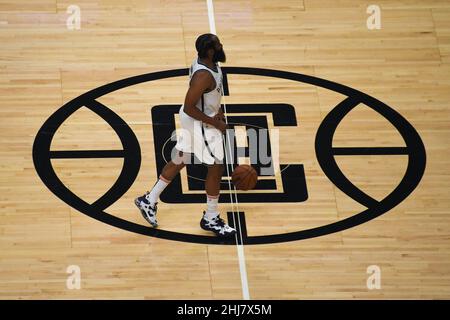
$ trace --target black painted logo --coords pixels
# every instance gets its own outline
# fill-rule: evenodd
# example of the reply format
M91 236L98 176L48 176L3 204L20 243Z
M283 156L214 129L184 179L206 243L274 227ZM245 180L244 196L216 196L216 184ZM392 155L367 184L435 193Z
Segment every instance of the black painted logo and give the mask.
M299 164L280 164L279 168L275 168L271 156L269 126L267 115L271 116L275 128L285 126L297 126L294 107L287 104L228 104L226 108L228 113L227 120L232 133L235 126L245 127L245 131L255 133L255 148L237 146L235 135L228 135L228 141L233 148L232 153L228 152L227 163L230 170L238 165L239 156L247 158L263 179L259 179L254 190L235 194L239 203L258 202L268 203L279 202L301 202L307 200L307 190L303 165ZM162 171L163 167L171 158L171 152L176 143L173 133L175 129L175 114L179 112L180 105L160 105L152 107L152 114L155 154L158 174ZM193 164L186 166L187 180L187 189L184 193L180 174L168 186L161 195L160 199L167 203L205 203L204 184L207 171L206 166ZM221 186L220 202L229 203L236 200L234 194L232 199L229 190L228 177L225 171ZM258 147L263 144L267 151L268 159L264 160ZM275 174L281 175L282 188L277 188ZM247 115L251 113L260 115ZM281 193L276 189L282 189Z
M226 74L244 74L259 77L274 77L322 87L342 94L347 97L327 115L317 130L315 145L317 159L326 176L343 192L367 208L363 211L348 218L326 225L310 229L287 233L258 236L248 236L246 231L245 216L243 212L228 213L229 223L233 226L233 221L239 221L235 227L240 228L238 243L249 244L264 244L298 240L316 237L344 230L366 222L385 213L400 203L416 188L424 173L426 161L425 148L419 135L409 122L393 109L382 102L357 90L326 80L306 75L276 70L234 67L223 67L224 77L224 94L229 95ZM187 234L158 229L131 222L109 214L105 210L119 199L133 184L139 172L141 161L141 153L139 143L135 135L128 125L115 113L97 100L101 96L122 88L144 82L188 75L188 69L177 69L141 75L117 81L92 90L68 102L47 119L37 134L33 147L33 158L36 170L42 180L51 191L62 200L77 210L97 220L125 230L141 234L165 239L206 244L235 244L235 239L225 240L211 236ZM408 156L408 164L405 174L397 187L381 201L377 201L359 189L342 173L335 160L334 155L394 155L401 154ZM63 184L56 174L51 163L51 158L120 158L125 158L122 170L114 185L101 197L92 203L88 203L77 196ZM396 128L405 142L405 147L336 148L332 146L334 132L343 118L360 103L376 111ZM120 139L124 150L107 150L85 151L78 150L58 151L50 151L53 136L62 123L84 105L104 119L114 130ZM283 191L279 192L273 179L260 180L253 191L238 194L238 202L301 202L307 199L307 185L302 164L279 164ZM268 129L267 114L271 114L274 126L296 126L294 107L286 104L235 104L227 106L227 112L233 115L227 118L232 126L238 124L247 128L254 127ZM175 126L174 118L180 105L161 105L152 107L153 124L164 124L154 129L156 165L159 173L169 157L174 141L170 139ZM206 174L203 166L187 166L187 190L183 190L181 178L177 177L161 196L162 201L172 203L193 203L204 202L204 195L195 192L203 189L202 179ZM229 193L222 193L221 202L229 202L231 197ZM256 159L251 159L259 170L263 165ZM246 115L250 109L253 116ZM236 161L229 165L237 165ZM223 182L230 177L225 176Z

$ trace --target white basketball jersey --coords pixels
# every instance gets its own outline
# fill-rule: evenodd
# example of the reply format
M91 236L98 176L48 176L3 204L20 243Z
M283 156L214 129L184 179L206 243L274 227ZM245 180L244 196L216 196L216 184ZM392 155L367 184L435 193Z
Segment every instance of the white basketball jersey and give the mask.
M189 74L190 80L195 72L199 70L207 70L212 75L214 79L216 84L215 88L211 91L204 93L199 101L197 102L196 107L208 116L212 117L217 114L219 110L221 105L222 87L222 80L223 82L222 72L219 66L216 63L216 70L211 69L207 66L201 63L197 57L193 62L189 70Z

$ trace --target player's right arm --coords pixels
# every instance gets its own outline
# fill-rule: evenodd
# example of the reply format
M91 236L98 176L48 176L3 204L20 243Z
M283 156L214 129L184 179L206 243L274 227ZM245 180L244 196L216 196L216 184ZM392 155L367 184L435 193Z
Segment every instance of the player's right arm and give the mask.
M204 92L214 85L213 79L211 75L207 72L195 72L191 80L190 86L186 95L184 105L184 112L188 115L195 119L211 125L222 131L222 132L226 130L226 124L222 121L208 116L201 111L196 107L197 102L200 100Z

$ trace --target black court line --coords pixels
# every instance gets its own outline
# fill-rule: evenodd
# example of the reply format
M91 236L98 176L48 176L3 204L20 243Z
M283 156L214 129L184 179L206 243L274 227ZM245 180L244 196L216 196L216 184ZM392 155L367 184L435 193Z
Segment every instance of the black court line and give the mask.
M333 147L331 152L335 155L407 155L410 153L407 147Z
M230 95L228 81L227 74L226 72L222 72L223 80L222 86L223 88L223 96L228 96Z
M245 213L241 211L237 212L233 212L229 211L227 213L228 223L230 227L235 228L237 233L236 234L237 238L236 240L238 245L243 245L245 244L248 237L247 234L246 222L245 217ZM236 225L234 224L236 221Z
M116 133L121 141L123 148L123 166L120 174L113 186L101 197L91 204L92 207L100 210L104 210L117 201L128 189L134 182L138 172L139 172L141 159L139 144L135 135L126 122L105 105L94 99L90 99L85 101L84 105L106 121Z
M360 103L360 99L358 97L350 96L343 100L333 109L328 113L320 125L317 131L315 144L316 154L319 164L324 172L333 184L354 200L368 208L372 208L378 206L379 202L375 199L368 195L353 184L343 173L339 167L334 157L332 145L335 131L342 119L354 108Z
M50 151L50 158L56 159L79 158L123 158L125 154L124 150L68 150L62 151L56 150L58 151Z

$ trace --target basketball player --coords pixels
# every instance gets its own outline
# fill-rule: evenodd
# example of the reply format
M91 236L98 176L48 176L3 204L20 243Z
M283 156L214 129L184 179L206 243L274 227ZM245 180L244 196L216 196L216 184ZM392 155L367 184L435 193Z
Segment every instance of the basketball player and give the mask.
M182 131L177 138L175 154L171 161L166 164L152 190L144 195L135 199L135 203L144 217L153 227L157 227L156 213L158 200L161 193L185 165L190 161L192 152L202 163L207 164L208 170L205 184L206 198L206 209L200 222L201 228L213 232L220 237L229 237L235 234L236 230L227 225L224 220L219 217L218 204L220 189L220 183L224 168L223 164L224 156L222 134L227 128L221 108L222 84L222 71L216 62L226 62L226 57L222 45L216 35L210 34L203 34L197 38L195 45L199 56L192 63L189 74L190 78L189 88L186 95L184 103L181 107L179 113Z

